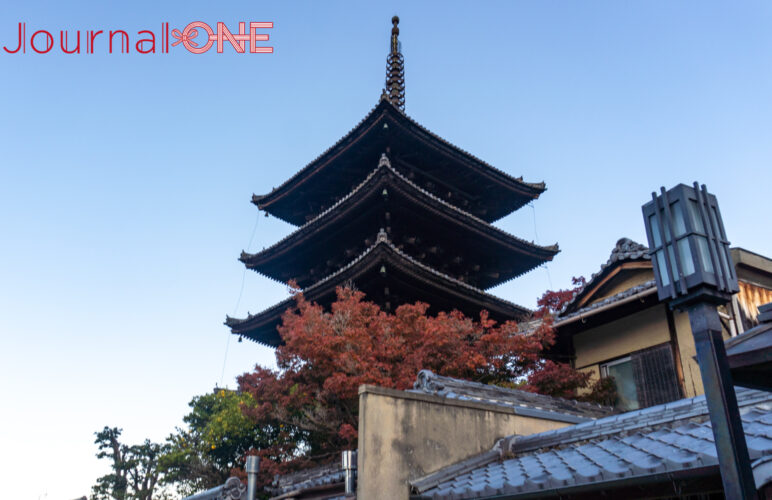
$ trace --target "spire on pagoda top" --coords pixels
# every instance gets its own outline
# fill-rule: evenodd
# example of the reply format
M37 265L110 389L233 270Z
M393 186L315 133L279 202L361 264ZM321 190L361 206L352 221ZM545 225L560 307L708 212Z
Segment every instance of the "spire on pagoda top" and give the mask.
M401 45L398 39L399 31L398 25L399 21L399 17L395 15L392 19L392 24L390 52L387 58L386 83L385 93L390 102L399 108L404 111L405 107L405 90L404 67L404 59L401 50Z

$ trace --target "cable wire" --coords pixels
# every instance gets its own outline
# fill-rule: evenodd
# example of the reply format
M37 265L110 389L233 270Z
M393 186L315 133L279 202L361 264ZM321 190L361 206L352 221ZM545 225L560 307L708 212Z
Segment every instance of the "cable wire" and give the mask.
M537 227L535 207L533 201L528 204L532 211L534 231L534 240L537 245L540 244ZM546 273L549 287L549 291L554 289L552 283L551 276L546 261L542 266Z
M245 265L243 270L240 289L236 303L233 309L232 316L236 314L242 298L245 285L247 269ZM221 373L220 382L218 386L222 386L227 360L230 341L232 334L228 331L223 363ZM259 210L254 224L249 242L245 251L249 252L255 237L260 218L260 212Z

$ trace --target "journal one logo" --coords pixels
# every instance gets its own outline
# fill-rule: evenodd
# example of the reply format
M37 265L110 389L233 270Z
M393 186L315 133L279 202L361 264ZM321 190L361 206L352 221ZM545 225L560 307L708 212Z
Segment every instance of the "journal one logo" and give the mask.
M218 53L223 53L227 45L237 53L266 54L273 53L273 47L264 44L271 38L263 31L273 28L273 22L239 22L237 30L231 30L223 22L217 22L214 27L199 20L188 24L182 29L170 29L169 23L163 22L159 31L149 30L130 31L122 30L69 30L49 31L44 29L28 30L27 22L19 22L11 42L3 46L3 53L12 54L61 52L65 54L124 53L136 52L142 54L170 53L170 51L185 49L193 54L203 54L213 49Z

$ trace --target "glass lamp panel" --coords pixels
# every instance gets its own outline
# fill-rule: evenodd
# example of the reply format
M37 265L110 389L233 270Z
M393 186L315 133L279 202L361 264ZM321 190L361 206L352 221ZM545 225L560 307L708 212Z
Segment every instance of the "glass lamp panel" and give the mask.
M671 269L674 280L678 280L679 276L678 269L676 262L676 255L674 250L674 246L671 244L667 245L667 249L670 262Z
M684 276L688 276L694 274L695 268L689 242L689 238L684 238L677 241L678 252L681 264L681 268Z
M656 214L652 214L654 215L649 216L649 222L652 239L654 247L658 247L662 245L662 242L660 234L660 229L658 221Z
M705 272L712 273L714 272L714 270L708 246L708 242L706 237L702 236L695 236L694 238L700 258L702 264L702 268Z
M675 262L675 250L673 250L673 245L667 245L667 253L670 260L670 271L672 271L672 275L674 280L678 280L678 269Z
M699 233L706 234L706 232L700 212L700 207L697 201L689 198L689 214L695 231Z
M663 250L658 250L655 254L657 262L657 267L659 271L660 279L663 287L668 286L670 283L669 276L667 272L666 263Z
M680 199L671 204L671 212L673 219L674 237L679 237L686 234L686 223L682 206Z

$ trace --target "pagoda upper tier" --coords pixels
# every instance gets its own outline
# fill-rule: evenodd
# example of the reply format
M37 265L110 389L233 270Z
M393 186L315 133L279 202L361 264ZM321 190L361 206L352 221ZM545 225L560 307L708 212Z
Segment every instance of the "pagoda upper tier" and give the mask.
M385 230L380 230L371 246L350 260L335 272L319 280L302 291L306 299L326 307L336 299L336 287L347 283L364 292L367 300L375 302L389 312L401 304L421 301L430 303L429 314L435 314L442 311L458 310L470 317L477 318L482 310L488 311L489 317L499 322L526 317L532 312L526 308L489 294L475 287L451 277L418 261L399 249L389 238ZM244 319L226 317L226 323L234 334L242 335L269 346L277 346L282 342L277 329L285 312L293 307L294 299L290 297L268 309Z
M387 60L386 87L377 106L336 144L267 195L253 197L252 202L266 212L300 227L279 242L254 254L242 253L240 259L247 267L283 283L295 282L306 299L327 309L336 300L336 287L351 287L363 292L367 299L389 312L404 304L422 302L429 305L429 315L457 310L471 318L479 318L483 310L496 322L526 319L530 310L484 292L553 259L558 250L557 246L542 246L521 239L493 226L493 222L539 197L545 189L544 183L529 183L506 174L428 131L405 114L404 60L398 38L398 17L392 18L390 52ZM226 322L233 333L270 346L279 346L282 341L278 329L283 314L292 309L295 301L291 297L261 312L241 319L227 317Z
M277 188L264 195L253 195L253 202L261 209L294 225L303 225L334 205L349 193L366 178L383 152L387 153L395 170L422 189L488 223L495 221L537 198L545 189L544 183L528 183L507 174L437 136L410 118L383 93L379 103L359 124L334 145Z
M372 245L381 227L399 250L406 252L419 262L455 279L482 289L487 289L514 278L553 258L558 251L557 245L544 247L525 241L497 228L421 188L395 169L384 153L377 165L360 185L328 209L279 242L256 254L242 253L240 260L250 268L283 283L293 280L303 289L341 268L352 258Z

